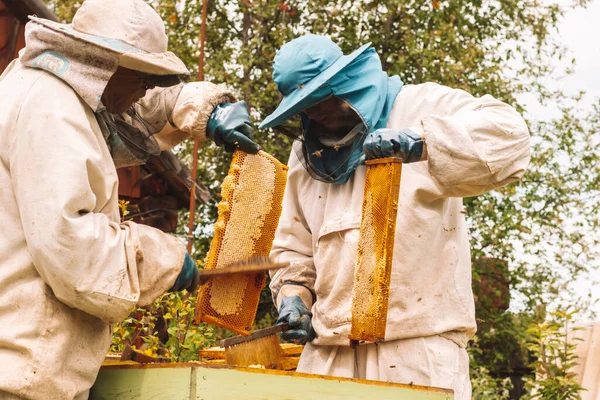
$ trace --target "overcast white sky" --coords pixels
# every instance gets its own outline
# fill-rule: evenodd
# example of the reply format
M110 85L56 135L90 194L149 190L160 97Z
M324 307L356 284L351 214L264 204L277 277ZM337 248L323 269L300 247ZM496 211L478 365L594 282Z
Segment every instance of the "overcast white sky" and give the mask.
M562 41L570 50L572 57L576 58L575 74L558 81L551 81L547 83L554 85L570 93L574 94L582 90L587 91L586 103L590 104L594 98L600 98L600 39L600 4L600 0L595 0L585 9L580 9L569 12L559 26L559 34ZM527 105L527 111L535 119L550 119L553 115L553 106L543 107L524 95L523 99ZM592 289L600 300L600 285L596 282L600 282L600 271L595 271L590 278L574 283L581 293L586 292ZM597 319L600 319L600 301L594 308L598 315ZM564 0L563 3L570 4L570 0Z
M593 98L600 98L600 40L600 0L595 0L585 9L579 9L569 12L559 26L560 39L570 51L570 55L576 58L577 63L574 74L560 80L549 80L548 85L556 85L569 93L574 94L581 90L585 90L588 94L587 102L591 102ZM528 106L528 111L535 119L542 119L551 118L553 113L553 107L541 107L534 99L529 99L524 95L523 99ZM559 3L570 4L572 0L561 0Z
M597 38L600 38L600 0L594 0L590 6L586 9L573 11L569 13L564 21L561 25L560 34L564 41L572 51L577 61L577 65L575 75L567 78L560 84L566 87L572 87L576 89L586 89L588 93L600 98L600 43Z

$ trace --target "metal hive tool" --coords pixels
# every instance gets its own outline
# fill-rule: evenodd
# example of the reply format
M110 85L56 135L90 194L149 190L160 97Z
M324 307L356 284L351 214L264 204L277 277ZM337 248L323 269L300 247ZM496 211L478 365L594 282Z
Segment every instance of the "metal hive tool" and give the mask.
M218 219L214 226L214 234L205 264L205 269L223 268L253 257L269 255L281 212L288 167L263 151L253 155L238 149L234 152L229 171L222 184L222 199L218 205ZM266 276L264 272L233 276L222 276L211 278L199 290L196 308L195 323L201 321L220 326L240 334L248 335L256 314L260 295L266 281Z
M362 217L358 244L352 303L352 323L349 337L351 346L355 346L364 341L373 342L382 342L385 338L389 293L395 233L402 165L401 160L397 158L386 158L366 161L367 168L362 209Z

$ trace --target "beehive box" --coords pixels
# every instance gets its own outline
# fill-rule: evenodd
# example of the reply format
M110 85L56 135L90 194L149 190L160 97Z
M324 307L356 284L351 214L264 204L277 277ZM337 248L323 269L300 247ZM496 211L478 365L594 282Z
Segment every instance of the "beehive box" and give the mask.
M102 367L89 396L94 400L132 400L136 399L171 400L260 400L338 400L367 399L390 400L452 400L453 395L451 390L418 386L314 375L283 371L249 368L237 368L196 363L166 364L135 364L128 362Z

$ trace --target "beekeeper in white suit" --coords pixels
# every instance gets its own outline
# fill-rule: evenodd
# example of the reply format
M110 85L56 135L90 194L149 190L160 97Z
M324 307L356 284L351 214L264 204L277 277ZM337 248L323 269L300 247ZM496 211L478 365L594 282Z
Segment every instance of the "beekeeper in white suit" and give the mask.
M192 290L198 285L198 270L179 240L151 227L119 221L117 167L143 163L150 155L173 146L191 135L204 141L208 137L230 149L236 144L252 153L259 149L251 139L249 120L244 103L236 103L231 93L208 82L182 84L179 77L189 75L183 63L168 50L164 24L152 8L141 0L86 0L68 26L33 17L26 27L26 47L0 77L0 399L86 399L110 344L111 324L124 319L133 308L151 303L166 290Z
M279 262L291 262L291 266L272 274L271 289L279 310L279 323L288 322L292 328L284 337L306 344L298 368L301 372L450 388L454 390L456 399L470 399L469 362L465 346L476 330L469 245L461 197L475 196L519 179L528 165L530 155L529 132L524 120L513 108L487 95L477 99L466 92L434 84L404 85L397 76L389 77L382 69L379 57L368 44L345 56L332 41L323 36L305 35L284 45L275 57L273 78L284 98L278 108L262 122L261 127L277 127L298 113L301 117L303 132L290 157L288 178L282 214L271 254ZM364 158L402 157L403 163L385 343L349 347L352 293L365 178Z

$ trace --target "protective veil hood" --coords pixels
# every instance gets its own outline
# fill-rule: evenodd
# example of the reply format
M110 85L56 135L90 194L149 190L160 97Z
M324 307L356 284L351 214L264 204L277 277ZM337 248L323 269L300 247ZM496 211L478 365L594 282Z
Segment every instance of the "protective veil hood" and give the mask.
M110 115L100 100L108 82L119 66L153 75L177 78L168 80L173 84L188 73L182 61L167 50L167 38L162 20L151 7L140 0L86 0L77 12L71 24L61 24L30 16L31 21L25 28L26 46L20 53L20 60L25 66L45 70L68 84L93 111L104 135L117 168L144 164L150 155L159 155L160 148L153 136L156 132L138 115L133 107L124 115Z
M339 148L325 146L315 137L312 127L312 121L303 116L304 143L302 148L305 165L314 178L332 183L345 183L364 158L362 148L366 134L378 128L385 127L394 101L403 84L398 76L389 77L382 69L379 57L373 49L367 44L345 57L339 47L326 37L309 34L293 40L282 47L275 58L273 77L284 97L278 109L263 121L260 127L270 127L278 125L306 108L318 103L330 96L335 95L347 102L359 115L365 126L363 131L355 137L351 145Z

